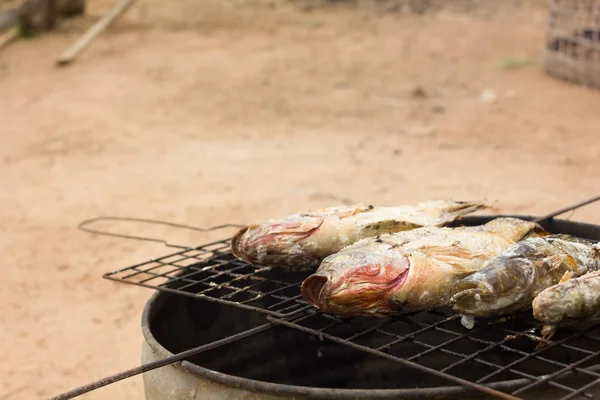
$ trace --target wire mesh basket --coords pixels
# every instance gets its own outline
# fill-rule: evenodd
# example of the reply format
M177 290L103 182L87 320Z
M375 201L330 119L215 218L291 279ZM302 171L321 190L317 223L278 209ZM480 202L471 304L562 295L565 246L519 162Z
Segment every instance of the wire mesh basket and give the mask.
M554 77L573 83L596 89L600 88L600 0L548 0L549 14L547 37L547 43L545 47L543 64L545 72Z

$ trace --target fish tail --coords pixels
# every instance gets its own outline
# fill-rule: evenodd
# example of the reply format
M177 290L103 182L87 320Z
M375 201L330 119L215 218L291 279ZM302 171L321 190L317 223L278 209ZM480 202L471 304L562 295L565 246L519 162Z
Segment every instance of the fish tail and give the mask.
M534 222L512 217L499 217L487 223L483 226L483 229L488 232L497 234L505 239L516 242L528 237L544 236L546 232L540 225Z

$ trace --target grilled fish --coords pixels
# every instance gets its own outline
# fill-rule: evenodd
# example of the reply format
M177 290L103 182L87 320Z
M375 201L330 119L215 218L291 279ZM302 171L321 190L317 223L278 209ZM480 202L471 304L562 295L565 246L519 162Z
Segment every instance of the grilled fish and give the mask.
M326 312L347 316L371 316L384 318L398 313L431 309L448 303L454 285L457 280L478 270L489 260L517 241L529 235L533 236L545 233L536 223L514 218L497 218L483 225L471 227L448 228L423 227L411 231L383 235L378 238L363 239L324 259L316 272L302 283L302 296L312 305Z
M449 304L457 313L479 317L489 317L506 314L530 308L534 298L545 289L558 283L567 271L574 276L579 276L591 271L600 269L600 256L592 249L592 243L566 235L561 234L529 238L514 244L492 260L482 269L458 281L455 288L455 292Z
M594 271L579 277L571 279L548 288L543 291L534 299L532 304L534 317L541 322L551 325L565 325L577 322L596 322L600 321L600 271Z
M307 266L317 266L326 257L361 239L387 233L404 231L425 226L441 226L484 207L484 203L440 200L433 200L412 205L392 207L376 207L359 204L348 206L333 207L299 213L269 220L262 224L248 226L240 230L232 239L232 252L239 259L256 265Z

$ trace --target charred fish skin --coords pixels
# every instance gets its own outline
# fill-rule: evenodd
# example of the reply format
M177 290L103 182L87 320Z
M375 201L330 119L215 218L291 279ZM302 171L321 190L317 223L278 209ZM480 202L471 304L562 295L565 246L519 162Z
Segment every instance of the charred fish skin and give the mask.
M317 267L324 258L361 239L387 233L407 231L424 226L442 226L463 216L485 207L484 202L472 202L437 200L419 203L411 206L385 207L376 207L359 204L348 206L331 207L318 210L303 212L269 220L262 224L251 225L240 229L232 239L232 252L236 258L255 265L274 266L296 266Z
M392 302L400 309L406 311L420 311L448 305L458 281L474 273L487 264L489 260L526 236L533 234L546 233L537 224L513 218L497 218L482 226L455 232L449 238L453 239L449 242L440 241L439 246L434 246L431 239L423 240L419 243L409 244L406 248L417 247L420 243L422 246L412 253L412 261L419 265L419 269L414 271L413 279L404 289L396 292L392 298Z
M348 316L369 316L385 318L405 312L426 310L447 304L457 280L480 269L487 261L533 231L543 231L536 223L514 218L498 218L483 225L457 228L442 227L438 228L430 227L419 228L411 231L383 235L378 238L363 239L324 259L316 272L302 283L302 294L308 303L326 312Z
M532 304L534 318L545 324L558 326L573 324L577 322L596 322L600 321L600 271L594 271L584 275L550 287L546 289L536 296Z
M456 285L455 292L450 301L451 308L459 314L480 317L488 317L504 315L530 308L533 300L541 291L559 282L566 272L578 277L586 272L600 269L600 260L590 243L565 235L549 235L542 237L531 237L516 243L493 259L481 270L460 280Z
M327 247L333 248L342 245L344 241L350 242L357 239L351 230L348 232L342 231L344 219L360 213L366 212L375 207L356 204L351 206L332 207L311 211L298 213L278 218L270 219L262 224L250 225L239 230L232 239L232 252L235 257L243 261L257 265L317 265L321 260L320 252L326 251ZM335 235L336 229L339 234ZM318 230L320 234L315 234Z
M450 301L451 308L458 314L485 317L507 314L529 305L536 292L558 281L569 266L560 267L567 255L541 238L531 238L515 244L493 259L481 270L458 281L455 288L455 292Z

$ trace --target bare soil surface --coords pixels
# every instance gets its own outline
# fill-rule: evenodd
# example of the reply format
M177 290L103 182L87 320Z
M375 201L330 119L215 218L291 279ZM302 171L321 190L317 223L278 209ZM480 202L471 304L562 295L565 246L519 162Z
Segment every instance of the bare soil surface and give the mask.
M600 92L562 82L544 74L541 63L547 13L544 2L450 2L456 7L415 9L416 2L357 2L328 7L317 1L269 2L256 0L176 2L139 1L68 68L54 68L53 60L114 3L102 0L90 2L86 17L62 23L56 32L11 44L0 53L0 251L4 258L0 290L0 396L2 400L46 398L101 377L138 365L142 340L140 322L142 308L153 291L103 280L101 274L171 252L161 245L91 235L76 229L81 220L104 215L147 217L204 227L225 223L247 223L304 209L361 201L381 205L406 204L432 198L486 199L496 207L486 213L542 214L597 194L600 187ZM205 234L130 224L110 225L109 230L163 237L177 244L192 245L230 235L233 231ZM87 399L142 399L142 378L137 376L81 397ZM600 224L600 203L565 217Z

